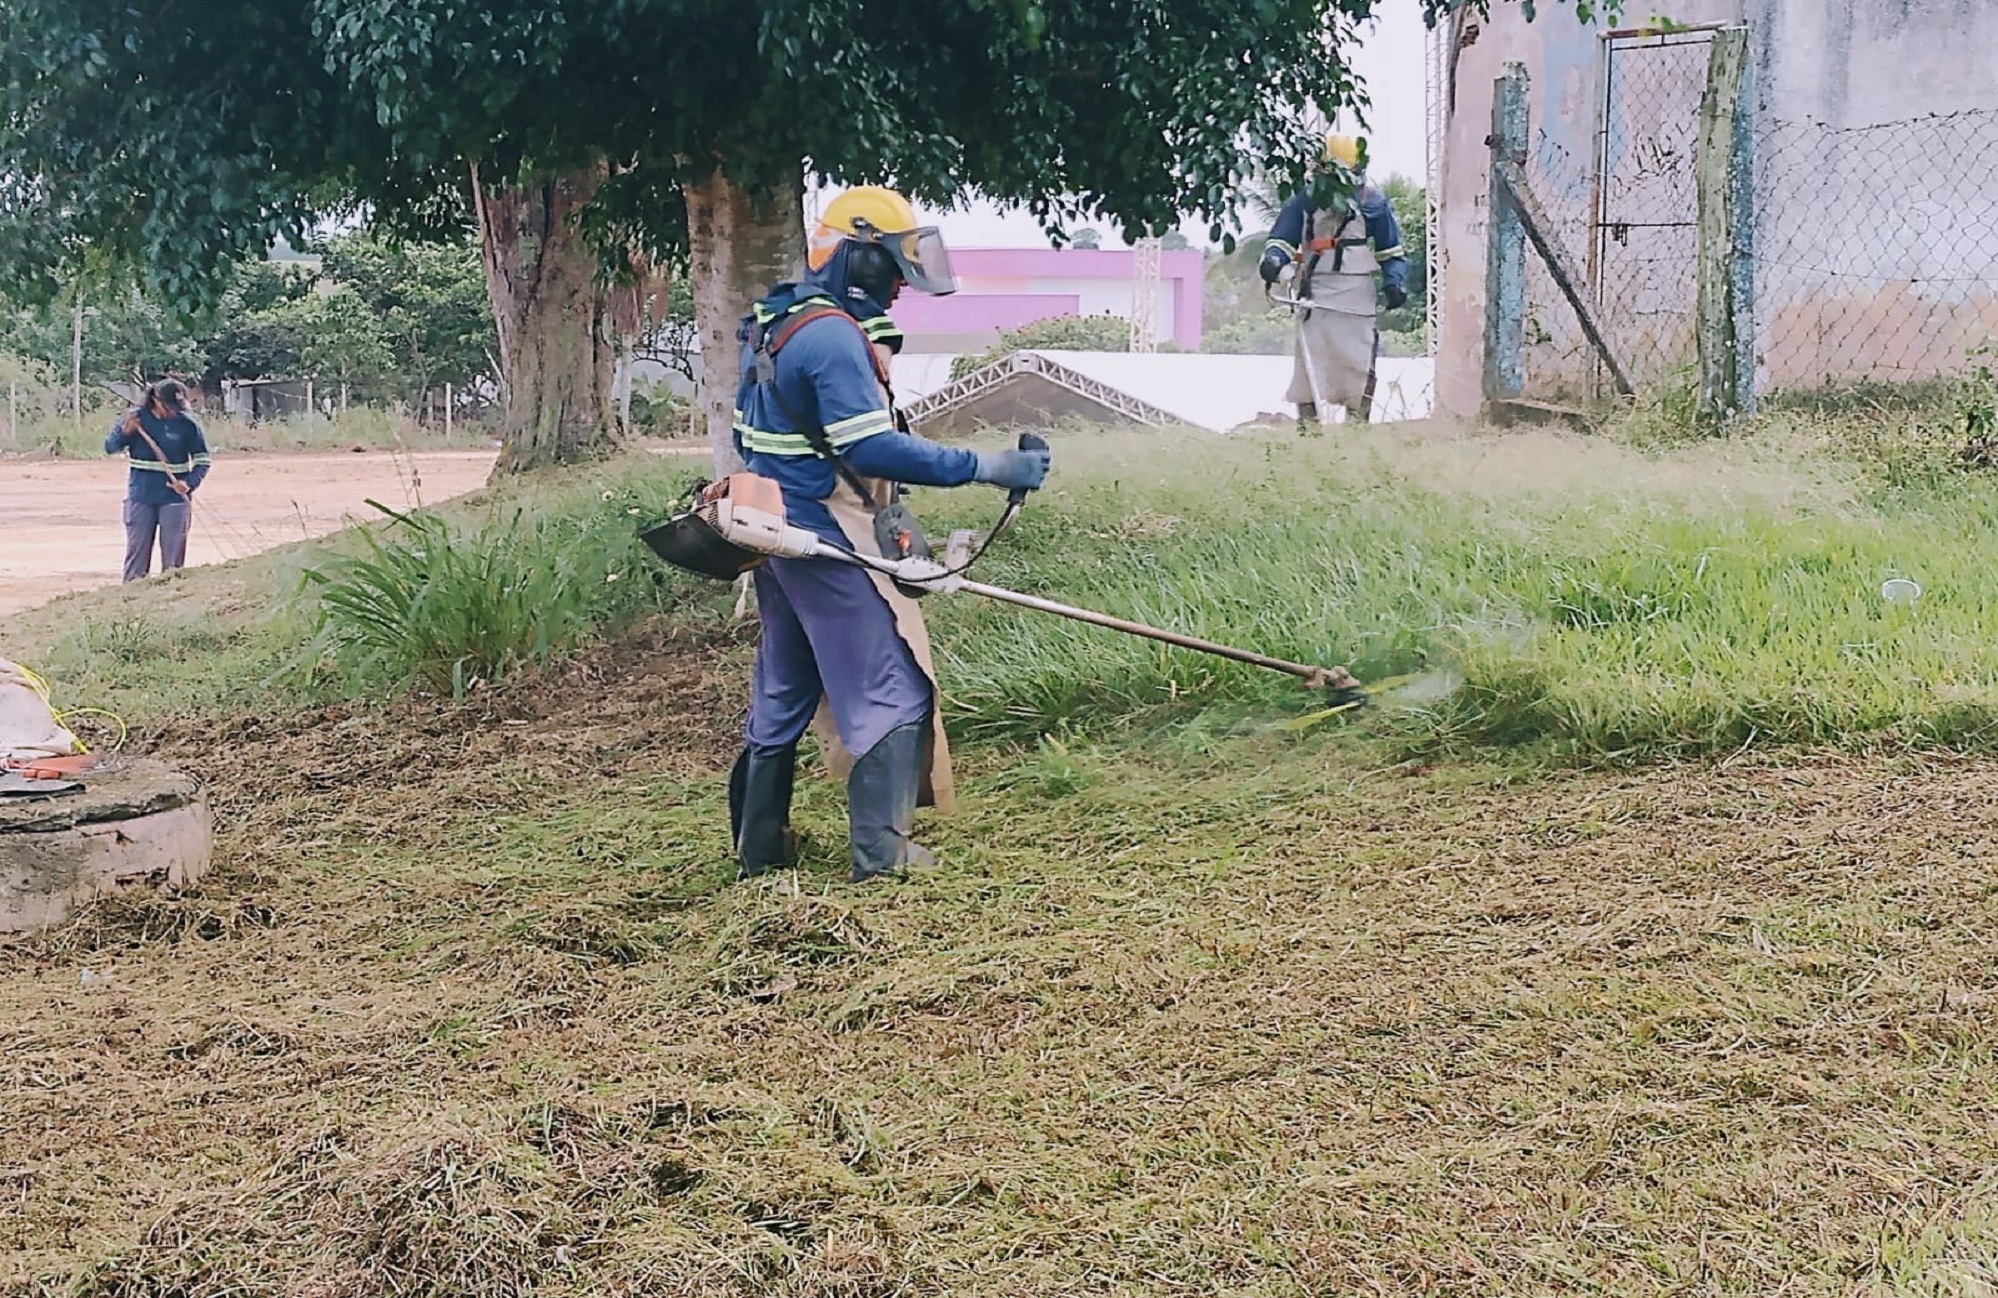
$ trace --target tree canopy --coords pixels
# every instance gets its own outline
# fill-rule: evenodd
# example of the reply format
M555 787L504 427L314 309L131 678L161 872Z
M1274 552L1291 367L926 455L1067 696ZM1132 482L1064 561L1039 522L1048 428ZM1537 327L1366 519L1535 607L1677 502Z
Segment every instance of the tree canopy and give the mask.
M327 205L361 204L393 229L463 226L467 163L498 181L607 161L615 179L598 211L607 231L637 233L661 253L685 250L681 186L723 167L738 185L794 182L803 160L837 181L892 181L933 202L953 199L969 184L1053 218L1092 208L1138 227L1170 227L1182 211L1218 218L1250 161L1306 156L1299 110L1352 103L1358 90L1336 52L1375 0L973 0L946 6L855 0L772 0L758 6L700 0L185 0L140 8L19 0L0 15L9 121L0 141L5 274L55 290L84 247L146 270L170 294L213 297L222 265L304 230Z
M1252 171L1303 176L1317 147L1305 122L1365 98L1340 55L1377 0L810 0L167 0L147 7L17 0L0 8L0 81L7 109L0 150L0 289L54 296L90 261L138 270L172 303L213 303L230 266L331 209L362 211L389 233L433 235L462 229L477 214L511 402L507 435L557 453L605 426L609 349L574 339L602 325L604 279L692 253L704 345L719 348L744 297L797 246L798 234L740 265L725 255L745 224L690 207L690 195L727 188L766 224L794 227L801 166L842 182L889 182L942 204L973 187L1055 223L1097 211L1133 235L1167 230L1188 213L1219 227Z

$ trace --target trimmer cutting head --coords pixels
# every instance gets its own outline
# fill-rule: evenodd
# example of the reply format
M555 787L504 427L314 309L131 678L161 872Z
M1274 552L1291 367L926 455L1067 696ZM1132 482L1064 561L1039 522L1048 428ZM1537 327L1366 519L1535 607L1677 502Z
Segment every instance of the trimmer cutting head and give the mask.
M1369 696L1366 687L1344 667L1326 667L1317 669L1310 675L1300 678L1307 689L1324 691L1331 709L1342 710L1366 706Z

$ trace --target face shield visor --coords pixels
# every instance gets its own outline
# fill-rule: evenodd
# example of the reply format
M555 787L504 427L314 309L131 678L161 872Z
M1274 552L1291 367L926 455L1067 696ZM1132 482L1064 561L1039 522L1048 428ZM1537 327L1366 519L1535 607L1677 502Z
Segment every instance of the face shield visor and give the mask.
M948 251L940 232L936 227L922 227L908 232L878 235L878 241L889 253L909 285L920 292L940 296L954 293L958 287L952 268Z

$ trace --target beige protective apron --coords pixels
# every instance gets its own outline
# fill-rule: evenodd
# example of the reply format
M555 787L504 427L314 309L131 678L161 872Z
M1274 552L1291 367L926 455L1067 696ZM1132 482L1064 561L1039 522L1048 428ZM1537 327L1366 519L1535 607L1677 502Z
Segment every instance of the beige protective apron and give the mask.
M1336 245L1319 252L1314 272L1300 284L1299 296L1317 303L1321 309L1307 312L1299 308L1293 373L1286 399L1295 404L1311 402L1321 406L1320 417L1329 416L1328 406L1356 407L1364 400L1374 368L1377 342L1377 294L1374 275L1379 265L1356 204L1340 212L1314 211L1309 242L1330 241ZM1353 246L1338 248L1336 242L1358 240ZM1312 372L1315 368L1318 391L1313 391Z
M928 769L920 788L918 804L948 815L954 808L954 780L942 718L942 692L938 683L924 618L917 601L899 591L886 575L870 571L870 578L890 607L898 632L919 668L930 681L933 696L931 749ZM825 503L855 552L880 557L871 512L842 480ZM837 778L844 782L855 761L841 740L828 705L822 700L813 722L827 766ZM861 479L870 495L878 501L888 501L891 485L885 481Z

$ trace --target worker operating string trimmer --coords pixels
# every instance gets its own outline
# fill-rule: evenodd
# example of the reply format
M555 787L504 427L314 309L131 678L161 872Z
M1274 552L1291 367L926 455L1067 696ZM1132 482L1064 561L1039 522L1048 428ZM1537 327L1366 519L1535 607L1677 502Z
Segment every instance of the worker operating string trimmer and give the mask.
M1362 143L1356 137L1335 132L1326 136L1318 169L1299 192L1285 203L1272 229L1258 270L1273 301L1292 308L1296 317L1295 367L1287 398L1297 404L1300 428L1312 432L1340 406L1357 424L1368 422L1375 394L1379 343L1375 275L1378 271L1389 310L1406 305L1409 264L1396 217L1385 191L1366 180ZM1358 184L1347 194L1331 183L1335 166Z
M941 445L910 433L893 409L887 362L902 338L885 313L905 285L937 295L956 290L944 244L935 228L920 227L907 200L883 188L857 188L830 203L814 231L804 280L776 286L743 322L735 442L749 471L705 488L695 509L645 531L645 540L662 559L721 580L753 573L761 628L745 742L729 780L730 823L739 877L751 877L796 863L789 818L798 743L816 718L829 765L846 778L853 880L892 877L931 858L910 836L918 805L950 810L952 785L927 632L914 596L934 591L964 591L1298 675L1309 683L1358 699L1358 683L1344 670L1290 663L970 581L963 574L978 555L935 557L900 497L900 484L945 487L981 482L1008 490L1007 508L985 543L1004 529L1049 471L1052 456L1044 441L1029 433L1015 450L984 453Z

